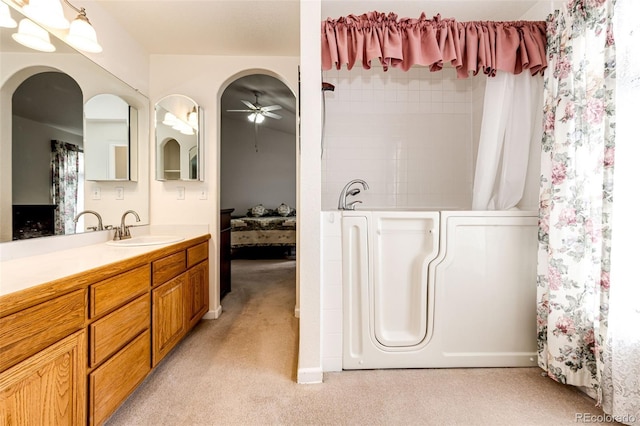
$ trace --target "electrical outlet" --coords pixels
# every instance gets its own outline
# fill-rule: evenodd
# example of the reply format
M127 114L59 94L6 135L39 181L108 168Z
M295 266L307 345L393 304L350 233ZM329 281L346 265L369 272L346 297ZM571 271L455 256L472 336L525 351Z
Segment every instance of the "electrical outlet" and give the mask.
M92 190L92 199L95 200L100 200L101 198L101 192L100 187L93 187Z
M180 200L184 200L185 198L185 187L177 187L177 199Z
M116 200L124 200L124 188L122 187L117 187L115 188L116 194Z
M199 194L199 199L202 200L207 200L208 196L208 194L207 190L201 190Z

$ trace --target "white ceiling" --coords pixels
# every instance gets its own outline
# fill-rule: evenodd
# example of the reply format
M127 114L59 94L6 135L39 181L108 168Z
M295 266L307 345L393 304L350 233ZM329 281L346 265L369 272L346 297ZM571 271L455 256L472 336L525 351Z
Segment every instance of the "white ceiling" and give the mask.
M179 54L253 56L299 56L300 2L309 0L159 0L91 0L112 16L135 39L151 54ZM358 15L375 10L386 13L393 12L400 17L419 17L422 11L429 18L439 13L444 18L455 18L460 21L479 20L517 20L538 3L547 3L551 1L519 0L469 0L423 1L397 0L393 1L359 0L322 0L322 18L335 18L352 14ZM87 14L91 18L91 5L87 3Z

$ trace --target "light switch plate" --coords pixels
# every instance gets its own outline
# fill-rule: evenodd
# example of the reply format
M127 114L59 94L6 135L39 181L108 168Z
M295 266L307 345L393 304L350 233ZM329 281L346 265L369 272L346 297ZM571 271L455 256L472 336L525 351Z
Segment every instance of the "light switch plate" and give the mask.
M124 198L124 188L122 187L117 187L115 188L116 194L116 200L123 200Z
M184 200L185 198L185 188L183 187L177 187L177 199L180 200Z
M201 190L199 193L199 199L202 200L207 200L208 196L208 194L207 190Z
M92 199L95 200L100 200L101 198L101 192L100 187L93 187L92 190Z

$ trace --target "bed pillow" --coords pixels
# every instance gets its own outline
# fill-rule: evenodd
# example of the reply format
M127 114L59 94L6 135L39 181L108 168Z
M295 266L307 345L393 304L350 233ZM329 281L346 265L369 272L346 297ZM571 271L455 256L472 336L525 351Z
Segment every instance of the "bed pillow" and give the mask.
M261 204L259 204L255 206L249 211L251 212L251 216L255 217L259 217L263 216L267 213L267 209Z
M287 204L283 203L281 203L279 207L276 210L279 215L285 217L290 215L292 210Z

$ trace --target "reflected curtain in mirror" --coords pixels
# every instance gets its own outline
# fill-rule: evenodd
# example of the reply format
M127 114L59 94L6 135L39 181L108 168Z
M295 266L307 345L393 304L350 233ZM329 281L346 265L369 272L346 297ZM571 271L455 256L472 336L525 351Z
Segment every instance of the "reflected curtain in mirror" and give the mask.
M75 232L75 225L73 219L77 213L78 203L79 186L80 179L79 174L81 167L83 152L78 146L63 141L51 140L51 147L52 199L56 207L55 216L55 235L71 234Z

